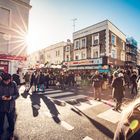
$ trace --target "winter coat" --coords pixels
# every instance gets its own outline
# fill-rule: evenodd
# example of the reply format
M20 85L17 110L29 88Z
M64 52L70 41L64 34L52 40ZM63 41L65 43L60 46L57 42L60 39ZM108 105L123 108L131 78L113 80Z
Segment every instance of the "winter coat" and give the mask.
M18 88L17 87L15 82L11 82L7 85L2 81L0 84L0 112L3 112L8 111L8 112L13 110L15 107L15 101L19 96ZM2 96L12 96L12 99L8 101L2 100Z
M124 90L124 83L122 78L120 77L119 77L115 79L114 80L112 84L112 86L114 89L113 93L114 91L113 96L113 98L119 99L118 100L123 98L124 96L124 92L123 94Z

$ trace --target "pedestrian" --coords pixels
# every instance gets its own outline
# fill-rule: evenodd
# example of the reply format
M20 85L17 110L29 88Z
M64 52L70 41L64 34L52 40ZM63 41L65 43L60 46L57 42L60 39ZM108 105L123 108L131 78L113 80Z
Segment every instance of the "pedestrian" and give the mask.
M113 86L112 92L112 96L115 100L116 104L115 108L112 110L119 111L120 110L121 112L121 108L122 100L124 97L124 84L123 75L124 74L120 73L117 75L115 72L114 77L114 81L112 83L112 88Z
M136 95L137 95L137 74L134 70L134 72L132 72L132 74L130 78L131 80L132 86L131 90L131 94Z
M12 76L13 82L14 80L19 88L20 85L20 78L18 70L17 73L13 74Z
M94 76L92 78L93 82L92 84L94 95L94 97L95 101L97 98L100 102L101 100L101 90L102 78L98 71L96 71Z
M0 84L0 137L2 136L4 127L5 117L6 115L7 117L7 118L9 125L8 129L7 129L9 133L9 135L8 135L10 140L14 139L13 138L15 122L15 101L19 96L19 94L17 86L15 82L11 80L11 75L7 73L3 74L2 78L2 82Z
M137 98L137 99L129 104L122 113L122 116L118 124L114 135L114 139L112 140L139 140L140 138L140 98Z
M26 72L23 78L25 81L25 88L28 89L30 85L30 74L27 72Z

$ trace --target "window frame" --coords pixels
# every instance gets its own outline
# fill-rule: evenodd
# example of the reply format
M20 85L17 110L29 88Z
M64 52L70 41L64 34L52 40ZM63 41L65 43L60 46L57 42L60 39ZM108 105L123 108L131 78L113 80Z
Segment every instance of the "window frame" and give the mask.
M75 40L74 43L74 49L76 50L80 48L80 40L78 39L79 40ZM77 42L78 42L79 43L77 43ZM78 47L77 45L78 44Z
M100 45L99 44L99 33L95 33L97 34L93 34L92 37L92 46ZM98 42L96 44L95 41L98 40ZM98 39L95 38L98 37Z
M5 25L4 23L4 25L0 23L0 26L3 27L10 27L11 25L11 9L8 8L1 5L0 6L1 9L5 9L5 10L9 11L8 24L9 25Z
M86 37L82 38L80 40L80 48L86 48ZM83 44L83 40L85 40L84 47Z
M111 35L111 43L112 45L116 46L116 35L112 33ZM114 42L112 42L113 40L112 41L113 38L112 37L114 37Z

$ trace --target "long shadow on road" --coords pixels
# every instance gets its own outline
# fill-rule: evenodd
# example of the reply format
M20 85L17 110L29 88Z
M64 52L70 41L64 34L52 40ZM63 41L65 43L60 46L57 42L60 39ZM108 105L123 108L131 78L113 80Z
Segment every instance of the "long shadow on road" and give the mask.
M70 109L79 115L82 116L82 115L86 117L95 127L108 137L112 139L113 139L114 135L114 133L106 127L99 122L94 119L90 117L80 110L78 108L74 107L75 108Z
M53 101L47 97L43 95L38 95L40 94L32 93L34 94L30 95L30 97L32 105L33 116L36 117L38 116L40 107L41 107L40 103L42 102L40 100L42 99L45 104L49 110L51 114L53 119L56 123L60 123L61 121L58 116L60 114L57 109Z
M57 109L54 103L52 102L54 101L52 101L48 98L45 96L40 95L40 96L48 108L51 114L53 119L56 123L60 123L61 121L58 116L60 114Z

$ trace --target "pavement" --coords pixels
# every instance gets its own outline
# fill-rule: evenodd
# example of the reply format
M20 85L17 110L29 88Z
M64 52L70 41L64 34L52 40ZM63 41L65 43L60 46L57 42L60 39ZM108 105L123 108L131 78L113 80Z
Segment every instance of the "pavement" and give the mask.
M15 133L15 139L20 140L112 140L114 135L117 124L121 117L121 112L117 112L112 110L115 104L111 96L111 89L103 90L102 94L102 101L97 101L92 98L93 95L91 87L73 88L69 88L65 90L57 89L51 87L44 92L28 93L24 92L25 88L23 85L20 89L20 96L16 102L16 121L15 130L14 135ZM133 99L130 94L130 90L127 88L124 103L122 108L125 108L129 102L131 102ZM3 140L6 140L6 136L4 136ZM5 125L6 130L7 125Z

